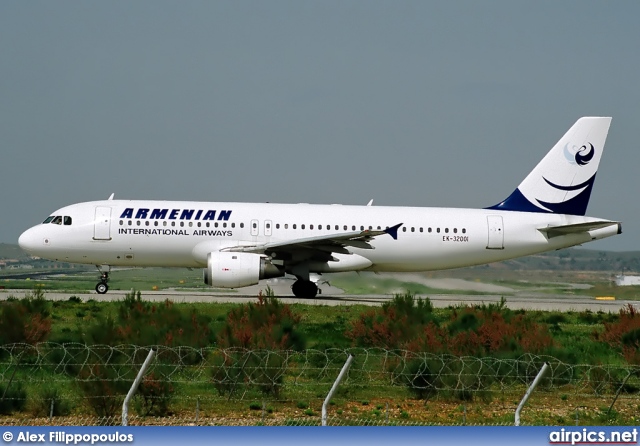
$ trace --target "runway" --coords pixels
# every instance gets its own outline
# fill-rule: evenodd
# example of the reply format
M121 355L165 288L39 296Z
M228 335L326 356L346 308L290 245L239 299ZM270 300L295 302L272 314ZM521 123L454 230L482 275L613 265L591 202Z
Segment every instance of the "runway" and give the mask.
M626 305L639 305L638 301L614 300L597 300L593 297L581 295L554 295L539 293L523 293L505 296L507 308L514 309L549 311L568 311L617 312ZM154 301L162 301L169 299L176 303L210 302L215 303L244 303L256 300L257 292L248 292L244 289L240 292L225 292L172 290L150 291L142 291L143 300ZM301 299L294 297L288 289L275 289L276 296L284 303L295 304L336 306L347 305L358 305L377 306L392 299L392 295L351 295L325 292L314 299ZM427 296L436 308L445 308L450 306L498 303L503 296L499 294L431 294ZM107 294L101 295L94 292L83 293L55 292L46 292L45 297L50 300L67 300L72 296L77 296L86 302L91 299L97 301L121 301L129 291L110 290ZM18 298L24 297L30 290L0 290L0 301L10 296Z

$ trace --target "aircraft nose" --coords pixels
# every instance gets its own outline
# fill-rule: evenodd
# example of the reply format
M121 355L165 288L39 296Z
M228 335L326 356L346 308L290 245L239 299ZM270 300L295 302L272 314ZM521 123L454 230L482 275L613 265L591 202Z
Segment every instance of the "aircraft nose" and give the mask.
M34 228L30 228L21 234L18 241L19 246L24 250L31 253L37 249L37 247L42 246L43 242L37 233L37 230Z

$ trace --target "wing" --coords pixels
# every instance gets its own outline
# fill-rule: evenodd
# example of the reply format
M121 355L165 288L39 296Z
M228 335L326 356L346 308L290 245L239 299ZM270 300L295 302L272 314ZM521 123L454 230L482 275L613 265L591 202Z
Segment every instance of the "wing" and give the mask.
M347 248L375 249L369 242L376 237L387 234L396 239L398 230L403 222L392 227L381 230L368 230L352 232L331 234L314 237L303 238L271 243L238 246L225 248L224 251L257 253L268 255L274 258L299 261L309 259L313 259L325 261L331 260L331 253L352 254Z

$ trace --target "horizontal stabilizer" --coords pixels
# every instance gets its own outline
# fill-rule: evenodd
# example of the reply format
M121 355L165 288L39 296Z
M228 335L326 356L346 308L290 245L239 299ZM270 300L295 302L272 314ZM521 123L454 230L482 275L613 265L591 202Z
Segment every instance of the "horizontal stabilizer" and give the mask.
M571 234L583 233L597 229L608 227L614 225L618 225L618 234L621 234L621 223L613 221L595 221L583 223L556 226L552 226L543 228L538 228L538 231L546 234L548 238L551 238Z

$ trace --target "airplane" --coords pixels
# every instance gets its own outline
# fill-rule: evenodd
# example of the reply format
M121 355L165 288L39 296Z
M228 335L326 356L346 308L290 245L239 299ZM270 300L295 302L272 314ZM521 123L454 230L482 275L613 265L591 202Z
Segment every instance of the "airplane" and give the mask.
M101 276L95 291L101 294L107 293L111 267L169 267L204 268L204 282L214 287L239 288L256 284L261 280L289 275L296 276L291 291L298 298L315 298L319 289L313 278L319 274L350 271L413 272L449 269L489 263L578 245L622 233L621 222L585 216L611 120L607 117L582 117L575 123L510 195L498 204L480 209L383 206L308 204L127 200L115 200L113 194L106 200L75 204L56 210L40 224L25 231L19 238L19 246L32 255L57 261L96 265Z

